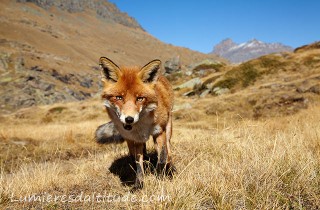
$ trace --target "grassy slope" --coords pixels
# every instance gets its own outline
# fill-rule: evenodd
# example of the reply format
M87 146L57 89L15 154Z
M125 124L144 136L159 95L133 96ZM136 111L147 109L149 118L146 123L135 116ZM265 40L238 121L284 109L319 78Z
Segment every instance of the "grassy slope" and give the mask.
M271 54L237 65L227 65L222 68L221 72L211 74L203 78L203 85L194 87L195 93L199 95L201 92L211 90L211 94L215 95L214 99L210 97L206 97L207 99L197 102L197 96L192 104L200 110L205 110L205 114L211 114L215 115L217 113L224 116L234 116L238 115L244 118L255 119L273 117L277 117L294 114L301 110L320 103L319 96L320 92L320 50L318 42L301 49L293 53ZM214 90L228 87L229 93L217 97ZM179 90L180 95L186 92L190 91L190 88L185 90Z
M178 171L172 179L159 180L151 172L145 176L145 188L139 192L129 193L130 186L123 185L122 181L128 181L134 174L128 165L126 144L97 146L93 140L93 133L96 127L106 121L99 101L88 102L55 105L23 110L2 119L0 126L1 160L0 186L1 206L15 208L36 206L51 209L86 207L96 207L146 209L160 208L181 209L206 208L228 209L241 208L251 209L292 208L319 208L320 160L320 152L319 136L320 126L318 122L320 117L319 107L314 107L303 111L296 115L282 118L272 118L264 121L230 120L211 115L198 120L184 118L175 120L172 143L174 160ZM113 202L79 202L75 203L61 202L11 202L10 198L13 194L15 199L32 194L45 195L82 195L97 193L115 196ZM119 197L137 199L136 202L116 202ZM153 146L151 142L146 146L151 153ZM155 200L161 195L169 197L162 197L165 201Z

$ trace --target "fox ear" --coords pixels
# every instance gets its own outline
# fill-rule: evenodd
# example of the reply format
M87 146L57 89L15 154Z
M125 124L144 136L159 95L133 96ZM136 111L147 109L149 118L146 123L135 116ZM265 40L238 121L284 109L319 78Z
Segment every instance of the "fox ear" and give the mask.
M157 59L150 62L140 69L139 75L143 82L148 83L156 82L161 72L160 71L161 61Z
M99 65L100 65L102 69L101 73L103 81L104 80L110 80L114 82L118 82L117 81L120 75L121 71L119 67L112 61L109 59L105 57L101 57L99 60Z

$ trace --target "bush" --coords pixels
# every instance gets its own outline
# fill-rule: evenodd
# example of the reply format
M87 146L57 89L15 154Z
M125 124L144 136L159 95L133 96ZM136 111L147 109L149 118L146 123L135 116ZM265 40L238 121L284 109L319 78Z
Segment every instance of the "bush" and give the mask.
M253 67L254 66L248 63L244 63L237 67L233 68L233 69L226 73L225 78L217 82L214 86L215 87L226 88L230 89L235 87L237 84L241 84L243 88L253 84L260 75L261 75L258 70Z
M244 65L241 70L240 75L241 73L240 78L242 82L242 86L245 87L247 87L255 82L257 77L260 75L258 71L251 65Z

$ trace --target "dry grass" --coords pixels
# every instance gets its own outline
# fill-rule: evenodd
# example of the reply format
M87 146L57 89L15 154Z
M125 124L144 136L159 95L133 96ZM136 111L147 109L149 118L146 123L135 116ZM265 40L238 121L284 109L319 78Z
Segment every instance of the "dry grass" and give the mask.
M93 112L89 103L84 105L88 113L75 112L79 108L74 104L63 104L70 113L67 115L55 116L55 121L43 124L41 114L29 116L31 124L25 121L21 123L14 116L5 124L0 124L1 142L0 205L9 209L24 208L64 209L85 208L172 209L288 209L292 208L315 209L320 207L320 140L319 107L315 107L293 116L258 121L221 119L212 115L201 119L202 126L195 126L197 119L179 119L175 121L174 135L172 140L174 161L178 170L172 179L159 179L151 172L146 174L144 190L130 194L130 187L125 184L128 174L135 175L128 162L126 144L97 146L92 139L95 128L106 120L100 118L88 119L89 113ZM46 200L30 202L17 200L33 195L42 196L37 199ZM79 121L73 122L68 121L68 116L78 117ZM41 107L43 115L54 107ZM148 142L148 151L152 152L153 144ZM69 200L61 199L65 196L72 196ZM92 201L93 192L96 200ZM68 123L60 122L60 118ZM79 202L74 202L77 197Z

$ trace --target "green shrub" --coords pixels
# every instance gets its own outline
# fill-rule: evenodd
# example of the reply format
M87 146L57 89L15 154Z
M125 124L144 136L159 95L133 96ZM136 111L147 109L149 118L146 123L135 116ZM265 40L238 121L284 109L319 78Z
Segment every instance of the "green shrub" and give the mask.
M241 74L239 79L241 79L242 85L243 87L247 87L252 84L256 81L256 78L261 74L251 65L244 65L241 70L240 73Z
M228 78L227 78L223 80L221 80L214 85L214 87L226 88L230 89L234 87L238 82L238 80L236 78L230 77Z
M306 57L305 57L303 61L303 64L306 66L313 67L318 64L320 64L320 58L318 56L314 55L310 55Z
M196 71L200 70L215 69L217 71L219 71L224 65L221 63L204 63L202 64L201 64L195 67L194 70Z
M279 58L275 56L270 56L270 55L268 56L264 56L259 59L259 65L260 67L266 69L262 72L265 73L274 73L279 70L283 69L284 65L285 67L285 62L280 61L280 59Z
M68 108L65 107L59 106L58 107L54 107L48 110L48 113L60 113L64 110Z

